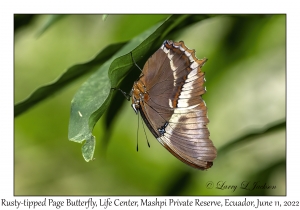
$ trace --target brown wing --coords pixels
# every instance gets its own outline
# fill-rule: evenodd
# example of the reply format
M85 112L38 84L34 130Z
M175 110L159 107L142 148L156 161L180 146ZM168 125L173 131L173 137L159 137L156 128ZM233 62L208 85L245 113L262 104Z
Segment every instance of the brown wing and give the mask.
M199 60L195 57L194 50L190 50L181 42L165 41L161 48L148 59L143 69L143 76L139 79L145 86L148 97L146 97L140 102L141 108L141 114L148 127L161 144L180 160L193 167L204 170L210 168L214 159L216 158L217 152L212 142L209 138L209 132L206 126L208 122L206 105L201 96L205 93L204 82L204 74L200 69L206 61L206 59Z

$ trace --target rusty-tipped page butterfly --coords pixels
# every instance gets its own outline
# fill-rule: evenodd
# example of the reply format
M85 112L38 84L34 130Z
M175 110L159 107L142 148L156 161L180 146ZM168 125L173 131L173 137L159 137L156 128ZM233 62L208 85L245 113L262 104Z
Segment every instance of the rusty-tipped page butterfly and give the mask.
M138 81L134 82L130 95L132 98L132 107L136 113L140 113L145 123L151 132L164 147L173 155L183 162L195 168L203 170L210 168L213 164L213 162L217 155L217 151L209 137L210 134L207 127L208 122L206 105L201 96L206 92L204 85L205 79L201 68L207 60L206 58L198 60L195 55L195 50L191 50L186 47L183 41L177 42L166 40L162 45L147 61L144 66Z

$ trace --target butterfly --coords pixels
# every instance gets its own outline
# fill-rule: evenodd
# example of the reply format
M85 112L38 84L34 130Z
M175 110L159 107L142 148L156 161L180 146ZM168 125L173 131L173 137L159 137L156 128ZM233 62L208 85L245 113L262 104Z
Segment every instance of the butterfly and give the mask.
M151 132L163 147L164 147L177 158L183 162L195 168L203 170L210 168L213 164L213 162L217 155L217 151L213 143L209 138L210 134L207 125L209 121L207 115L207 108L205 103L201 96L207 91L204 86L205 78L201 68L208 59L197 59L195 55L195 50L191 50L186 47L183 41L177 42L166 40L161 46L147 61L138 80L134 82L130 95L132 99L132 107L135 112L140 114L145 123Z

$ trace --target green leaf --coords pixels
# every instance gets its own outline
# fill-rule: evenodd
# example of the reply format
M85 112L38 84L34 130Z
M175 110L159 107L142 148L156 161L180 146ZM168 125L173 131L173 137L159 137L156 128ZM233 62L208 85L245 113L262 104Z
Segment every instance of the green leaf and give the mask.
M192 16L188 15L174 15L169 18L162 24L156 25L133 39L111 58L84 83L75 95L71 104L71 112L69 126L69 140L81 143L84 141L88 141L92 136L92 131L96 123L109 106L112 99L112 88L118 87L124 78L133 68L136 69L132 61L131 52L135 62L144 61L162 44L162 42L166 37L177 28L179 31L178 25L186 26L197 21L207 18L209 16L201 16L197 19L189 20ZM88 161L92 160L93 155L95 148L89 147L90 151L85 150L86 157L91 157L84 160Z
M106 14L102 15L102 20L105 21L108 16L109 15Z
M69 125L69 140L81 143L86 140L86 141L90 141L90 139L94 139L92 132L94 126L99 119L107 108L110 102L112 95L110 94L111 90L111 84L108 72L109 69L119 69L123 70L126 69L130 69L133 65L130 57L121 55L127 54L134 48L139 44L138 38L131 41L121 49L120 49L118 53L111 58L98 70L82 85L75 95L71 103L71 111ZM86 152L83 155L86 161L92 160L95 148L91 147L86 147L85 149L81 148ZM116 85L118 79L120 80L126 73L125 71L116 76L113 81ZM149 36L150 32L147 31L139 36L142 40ZM120 59L113 60L118 57ZM114 61L114 65L111 65L113 61ZM90 145L96 145L94 144L88 144Z
M14 106L14 117L16 117L43 100L60 90L61 90L69 84L74 81L78 78L90 72L96 68L94 67L100 66L118 50L126 43L120 43L118 44L114 44L110 45L100 52L95 58L88 62L82 64L78 64L71 67L64 73L61 76L58 80L50 84L43 86L39 88L35 91L25 100L19 103Z
M269 134L280 129L286 128L286 119L283 119L265 126L264 128L250 131L248 131L248 133L242 136L237 138L225 145L219 149L218 154L222 154L235 147L236 146L247 143L249 143L249 141L254 140L260 136Z
M49 15L49 16L45 23L44 24L37 33L37 37L41 36L41 35L58 21L67 16L68 15L60 15L54 14L56 15Z
M95 144L96 142L94 136L90 136L90 137L85 143L82 147L82 153L85 160L86 161L92 160L95 148Z

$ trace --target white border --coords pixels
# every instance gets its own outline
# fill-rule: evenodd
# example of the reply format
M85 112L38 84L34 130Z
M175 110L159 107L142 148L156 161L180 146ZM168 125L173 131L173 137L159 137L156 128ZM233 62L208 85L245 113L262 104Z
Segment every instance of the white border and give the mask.
M107 13L105 14L113 13L215 13L286 13L287 15L287 129L287 196L277 197L248 197L249 200L255 200L258 198L264 200L278 200L282 201L287 200L300 200L297 192L300 188L300 183L298 179L300 170L299 163L299 139L298 135L299 126L298 121L300 118L299 114L300 106L298 98L300 94L299 69L299 36L299 11L297 1L264 1L260 0L244 1L214 1L164 1L151 0L146 3L141 1L98 1L84 1L80 4L75 1L29 1L1 1L1 36L0 40L1 44L1 59L2 67L0 73L0 88L2 100L1 105L1 141L0 152L1 156L0 160L1 170L0 188L1 194L0 201L5 198L12 201L28 199L31 200L43 200L43 197L13 197L13 142L14 138L13 133L13 93L13 31L13 13ZM243 200L243 197L199 197L203 200L223 200L227 199L236 200ZM111 199L134 199L139 200L145 197L114 197ZM184 200L189 199L195 199L195 197L175 197L174 199ZM68 199L68 197L52 197L53 199L62 200ZM183 208L182 207L169 207L164 209ZM81 197L80 200L88 200L88 197ZM119 208L133 209L125 206ZM18 209L29 209L26 207L21 207ZM78 197L71 197L75 201ZM100 200L96 196L93 200ZM155 199L155 197L151 197L148 199ZM164 199L163 196L158 199ZM168 200L173 197L167 197ZM64 207L60 209L68 209Z

